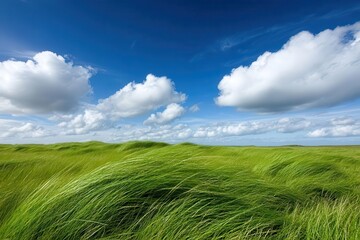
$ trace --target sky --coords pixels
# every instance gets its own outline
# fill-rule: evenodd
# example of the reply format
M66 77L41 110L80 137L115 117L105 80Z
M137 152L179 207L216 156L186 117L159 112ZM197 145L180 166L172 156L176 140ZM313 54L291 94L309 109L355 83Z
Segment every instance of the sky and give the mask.
M138 0L124 1L94 0L59 1L31 0L2 0L0 4L0 143L49 143L75 141L90 141L121 142L133 140L149 140L173 143L186 142L215 145L347 145L360 144L360 1L254 0L233 1L207 0L180 1Z

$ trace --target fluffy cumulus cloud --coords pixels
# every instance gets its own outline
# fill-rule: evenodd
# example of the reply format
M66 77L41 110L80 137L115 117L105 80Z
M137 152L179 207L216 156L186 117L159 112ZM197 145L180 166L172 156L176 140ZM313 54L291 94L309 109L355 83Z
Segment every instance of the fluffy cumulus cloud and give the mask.
M143 83L135 83L133 82L128 84L113 95L105 99L99 101L99 104L95 107L100 111L110 113L113 118L123 118L141 115L150 111L169 104L182 102L186 99L186 95L175 91L173 82L168 77L157 77L149 73Z
M149 118L143 122L146 125L156 124L160 125L167 124L178 118L184 114L185 112L185 108L180 105L176 103L171 103L173 104L169 104L163 112L158 112L155 114L151 114Z
M7 60L0 63L0 113L14 114L64 112L68 111L77 107L82 97L91 91L89 80L92 74L92 69L87 67L77 66L70 62L66 62L64 58L61 56L49 51L45 51L36 54L32 59L25 61Z
M110 127L107 125L108 121L105 114L96 110L90 109L85 109L83 113L72 116L69 119L66 115L64 121L60 122L57 126L67 129L65 133L68 134L83 134L87 133L91 131L105 129L103 128Z
M184 108L177 103L183 102L186 98L185 94L177 92L173 83L168 77L157 77L149 73L143 83L130 83L108 98L99 100L98 104L94 105L87 105L81 114L57 116L58 119L65 119L58 126L66 128L69 134L82 134L90 131L108 128L118 120L142 115L155 110L166 105L167 107L164 112L151 115L146 123L159 124L164 124L170 122L184 113Z
M175 90L174 83L167 77L157 77L149 73L142 83L131 82L107 98L99 100L98 104L87 104L83 103L78 107L83 97L91 91L89 80L93 71L91 67L76 66L61 56L49 51L45 51L36 54L32 59L25 61L7 60L0 63L0 113L11 114L44 114L51 121L55 122L60 129L61 134L86 134L92 131L104 130L113 127L118 120L142 115L158 109L167 106L164 112L151 115L147 122L155 124L164 124L172 121L182 115L186 110L178 104L186 100L186 95ZM22 125L8 126L1 136L6 137L18 136L32 132L26 136L39 136L46 135L43 129L31 123L26 123Z
M301 32L294 36L277 52L266 52L249 66L241 66L233 70L230 75L225 76L218 85L220 94L215 103L221 106L231 106L240 109L262 112L273 112L335 105L350 100L360 97L360 22L352 25L338 27L333 30L326 30L315 35L306 31Z

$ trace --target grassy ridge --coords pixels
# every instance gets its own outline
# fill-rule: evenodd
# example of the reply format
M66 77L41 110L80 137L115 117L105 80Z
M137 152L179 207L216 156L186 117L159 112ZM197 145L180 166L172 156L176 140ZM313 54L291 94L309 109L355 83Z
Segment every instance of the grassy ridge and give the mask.
M151 142L131 142L123 144L107 144L96 142L83 143L69 143L50 145L0 145L0 239L199 239L360 239L360 147L222 147L201 146L190 144L171 145Z

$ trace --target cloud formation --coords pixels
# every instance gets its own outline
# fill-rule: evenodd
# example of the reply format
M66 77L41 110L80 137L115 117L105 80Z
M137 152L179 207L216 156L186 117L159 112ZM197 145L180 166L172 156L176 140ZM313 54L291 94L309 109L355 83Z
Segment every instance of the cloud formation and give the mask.
M62 123L56 126L49 125L48 123L38 124L21 120L0 119L0 141L4 143L29 142L40 142L44 143L64 141L95 140L111 142L115 141L144 140L151 140L171 142L175 142L190 141L204 143L231 143L241 142L248 145L248 139L273 139L268 142L263 140L262 144L268 145L276 144L276 141L281 144L287 143L283 141L279 141L281 135L291 140L292 143L302 144L308 141L321 141L325 138L332 138L355 137L360 136L360 123L359 116L347 117L336 117L329 115L324 115L308 117L275 118L227 122L205 122L201 125L193 124L153 124L149 125L135 124L130 125L123 122L116 122L108 121L105 116L90 108L81 114L58 116L53 121L62 121L67 126L61 126ZM261 135L261 137L253 137L257 135Z
M313 124L311 121L304 118L280 118L276 123L276 130L281 133L291 133L304 130L311 126Z
M149 73L143 83L135 83L133 82L128 84L113 95L105 99L100 100L96 107L99 111L108 113L112 118L117 119L138 116L161 107L169 104L182 102L186 99L186 95L175 91L174 83L168 78L164 76L162 77L157 77Z
M1 123L0 131L1 129L0 138L18 137L21 138L37 138L49 136L51 135L51 133L43 128L43 127L37 125L33 123L27 122L24 123L22 122L11 120L0 119L0 125Z
M327 126L324 126L311 131L308 134L309 137L315 137L313 138L322 137L343 137L360 136L360 121L354 119L350 117L341 117L337 118L331 119Z
M268 132L272 130L272 126L265 122L257 121L246 121L248 122L232 123L225 123L219 124L212 126L201 127L196 130L193 136L196 138L208 138L215 137L236 136L251 135L263 133Z
M360 22L355 24L323 31L316 35L306 31L301 32L294 36L278 51L273 53L267 52L258 57L258 59L249 66L241 66L232 70L231 74L223 77L218 86L220 93L215 102L221 106L230 106L242 110L248 110L260 112L275 112L318 107L331 106L360 97Z
M0 63L0 113L15 114L32 114L37 113L43 114L55 112L67 112L77 107L81 98L91 91L89 80L92 74L92 69L87 67L77 66L70 62L66 62L64 58L61 56L49 51L45 51L36 54L32 59L25 61L7 60Z
M57 116L58 119L62 120L59 126L67 129L67 134L83 134L91 131L105 129L110 127L117 121L121 119L129 118L145 114L164 106L168 106L163 113L157 113L152 116L145 122L149 124L164 124L170 122L181 115L185 112L184 108L177 104L187 99L185 94L177 92L173 83L168 77L157 77L149 73L143 83L130 83L106 99L102 99L95 105L87 105L83 111L78 114L71 115Z
M119 131L115 132L113 135L113 140L118 141L141 140L171 141L170 142L184 141L184 139L188 139L192 137L193 131L188 125L184 124L178 124L176 125L170 125L148 126L143 127L127 126L122 126Z
M58 124L59 127L67 129L66 130L65 134L85 134L91 131L99 130L110 127L109 122L105 114L95 109L85 109L83 113L78 114L70 116L64 116L62 120L64 120Z
M178 118L184 114L185 112L185 108L180 105L176 103L171 103L173 104L169 104L163 112L158 112L155 114L151 114L149 118L146 120L144 122L145 125L150 125L154 124L161 125L167 124Z
M262 134L270 132L288 133L292 133L306 130L311 125L311 121L303 118L282 118L278 119L269 119L259 120L243 121L235 123L218 123L212 126L206 126L200 127L195 131L193 136L196 138L223 137L232 136L238 136L253 135Z
M144 140L154 140L175 142L184 141L201 141L206 140L217 141L221 141L226 138L231 137L251 136L256 135L265 134L273 132L277 132L281 134L289 134L297 132L302 132L306 137L306 133L311 127L311 123L319 120L317 119L310 120L303 118L282 118L280 119L274 119L254 120L235 122L229 122L205 123L201 126L197 126L185 124L169 125L156 125L144 126L124 125L120 126L118 130L113 133L113 138L115 141Z

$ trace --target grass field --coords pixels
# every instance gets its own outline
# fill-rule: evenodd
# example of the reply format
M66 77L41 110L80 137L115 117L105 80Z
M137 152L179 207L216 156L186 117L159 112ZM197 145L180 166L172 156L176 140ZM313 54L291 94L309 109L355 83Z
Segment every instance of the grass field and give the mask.
M303 147L297 146L275 147L224 147L202 146L184 143L175 145L149 142L132 142L121 144L108 144L98 142L68 143L49 145L0 145L0 239L180 239L360 239L360 147L355 146L333 147Z

